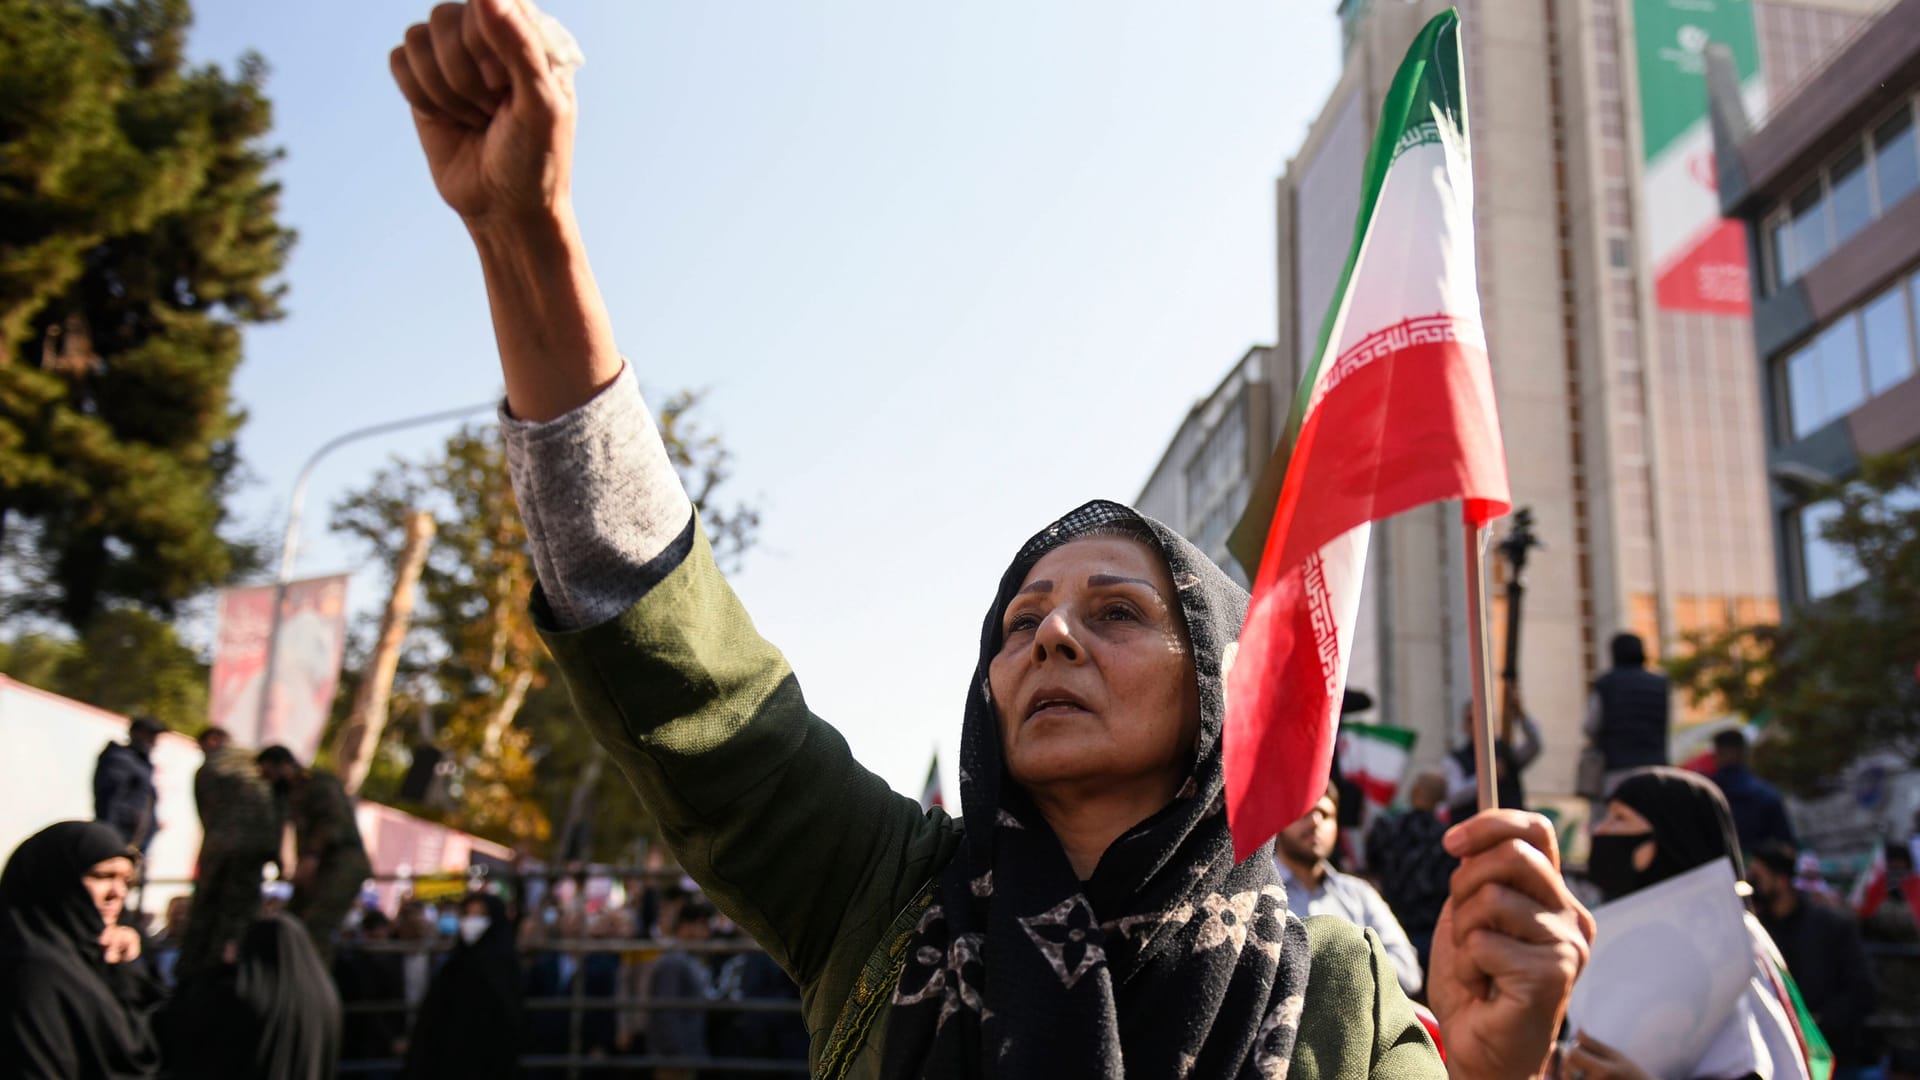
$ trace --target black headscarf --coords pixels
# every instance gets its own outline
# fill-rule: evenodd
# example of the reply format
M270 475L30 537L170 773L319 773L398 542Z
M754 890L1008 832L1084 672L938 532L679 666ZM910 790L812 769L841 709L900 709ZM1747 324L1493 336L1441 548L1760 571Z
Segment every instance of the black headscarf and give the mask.
M1740 849L1729 806L1722 792L1711 780L1690 771L1668 767L1650 767L1631 773L1617 784L1607 798L1633 808L1650 822L1657 851L1654 862L1643 873L1636 887L1641 889L1723 857L1731 859L1736 878L1744 876Z
M84 1078L148 1078L158 1072L159 1059L147 1012L155 1000L150 985L123 965L108 965L98 940L107 927L82 880L91 866L118 856L135 857L120 834L110 826L78 821L54 824L18 845L0 875L0 1075L39 1075Z
M178 1080L330 1080L334 1075L340 1048L342 1014L339 996L302 923L283 915L253 921L239 943L235 964L204 971L179 989L167 1012L169 1066Z
M495 895L471 894L461 907L477 899L486 905L490 926L472 945L460 940L432 982L418 1014L409 1043L403 1075L411 1080L465 1080L474 1076L499 1077L518 1076L523 1028L523 980L517 951L516 932L503 901Z
M1308 975L1309 947L1303 924L1289 913L1269 845L1236 866L1225 815L1221 744L1224 674L1246 611L1247 595L1197 549L1170 530L1118 503L1088 502L1030 539L1009 566L983 625L980 656L966 702L961 759L965 839L911 941L892 1005L882 1070L886 1077L1083 1076L1281 1076L1292 1053ZM1000 651L1004 610L1034 564L1047 553L1076 539L1113 534L1134 536L1165 559L1192 650L1202 717L1194 771L1172 803L1113 842L1088 882L1079 881L1044 817L1006 771L988 677L990 661Z

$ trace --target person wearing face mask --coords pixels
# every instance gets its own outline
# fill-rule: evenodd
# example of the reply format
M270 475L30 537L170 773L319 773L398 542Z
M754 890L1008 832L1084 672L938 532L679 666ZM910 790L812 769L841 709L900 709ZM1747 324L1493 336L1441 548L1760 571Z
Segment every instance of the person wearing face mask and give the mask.
M1604 816L1593 830L1587 877L1611 902L1718 860L1729 860L1736 880L1743 876L1740 850L1728 802L1711 780L1694 773L1665 766L1632 771L1611 789L1604 804ZM1746 991L1691 1071L1681 1078L1653 1078L1623 1052L1580 1031L1561 1057L1559 1080L1807 1080L1812 1074L1808 1045L1825 1050L1818 1031L1805 1031L1796 1023L1792 1001L1779 977L1779 952L1760 922L1748 914L1743 922L1753 949L1746 954L1716 958L1716 962L1736 965L1748 975ZM1644 977L1658 982L1662 972L1650 969ZM1674 963L1698 962L1675 953Z
M409 1080L469 1080L476 1077L499 1078L518 1077L523 1030L522 976L516 944L517 936L502 899L489 893L470 894L457 910L455 945L431 983L409 1039L402 1076Z
M135 856L123 835L112 826L71 820L52 825L19 844L0 874L0 1076L13 1080L128 1080L158 1076L162 1059L151 1028L151 1014L160 1001L159 987L130 966L142 951L139 933L118 923L135 871Z

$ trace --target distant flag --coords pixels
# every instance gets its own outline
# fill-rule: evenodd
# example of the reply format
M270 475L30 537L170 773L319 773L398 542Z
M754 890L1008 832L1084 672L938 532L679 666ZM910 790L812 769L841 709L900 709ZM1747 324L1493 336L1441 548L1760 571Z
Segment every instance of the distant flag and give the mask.
M1884 845L1875 843L1872 860L1856 880L1849 894L1849 905L1860 918L1864 919L1874 914L1888 896L1888 869Z
M1286 432L1229 544L1256 584L1229 684L1225 747L1228 814L1238 857L1245 857L1307 810L1325 786L1351 650L1371 522L1439 499L1462 499L1468 524L1482 525L1509 510L1510 498L1478 296L1472 223L1472 182L1457 14L1449 10L1430 21L1415 40L1392 82L1366 166L1353 245L1289 417Z
M1406 772L1411 752L1418 736L1414 731L1397 727L1356 723L1349 721L1339 725L1339 759L1345 778L1360 789L1370 810L1383 809L1392 803Z
M935 807L944 807L940 779L937 754L936 752L931 763L920 800L920 804L923 812Z

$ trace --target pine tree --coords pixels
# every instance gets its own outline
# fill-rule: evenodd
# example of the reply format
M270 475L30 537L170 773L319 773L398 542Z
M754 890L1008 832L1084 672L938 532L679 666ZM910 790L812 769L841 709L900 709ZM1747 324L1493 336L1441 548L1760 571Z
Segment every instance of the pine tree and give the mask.
M280 318L284 286L277 281L294 236L277 221L279 185L267 177L280 152L263 144L272 120L262 60L249 54L231 79L215 67L190 68L182 58L191 15L187 0L0 0L0 536L4 575L38 587L13 590L1 615L51 616L82 632L108 606L131 605L166 617L177 603L232 577L248 553L222 535L226 499L238 475L234 438L245 415L232 402L230 384L241 357L240 326Z

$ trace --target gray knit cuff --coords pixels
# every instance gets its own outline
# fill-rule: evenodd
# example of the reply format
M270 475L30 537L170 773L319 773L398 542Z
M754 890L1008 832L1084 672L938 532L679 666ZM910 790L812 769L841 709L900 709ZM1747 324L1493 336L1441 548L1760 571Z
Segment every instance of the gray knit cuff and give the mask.
M528 534L535 570L552 614L561 629L579 629L610 620L636 603L670 569L661 558L690 529L693 510L628 365L614 382L588 402L552 421L534 422L512 418L503 399L499 410L511 480Z

